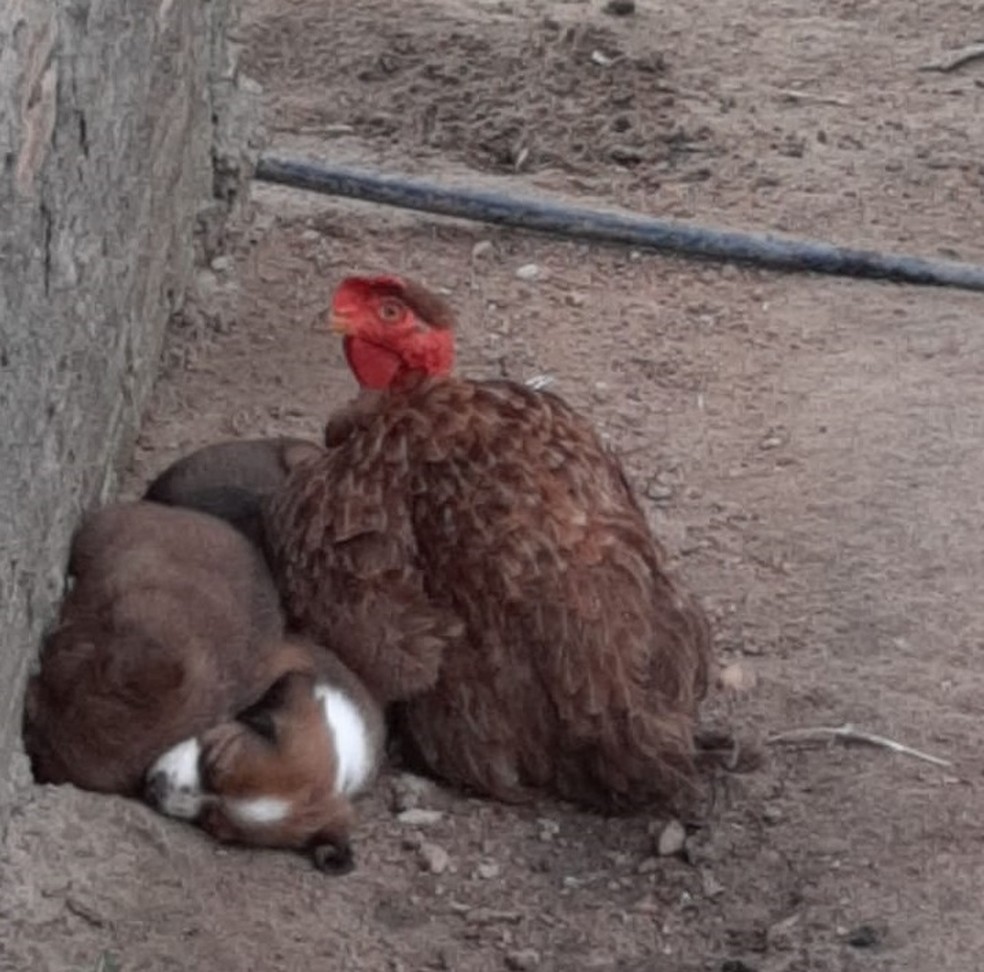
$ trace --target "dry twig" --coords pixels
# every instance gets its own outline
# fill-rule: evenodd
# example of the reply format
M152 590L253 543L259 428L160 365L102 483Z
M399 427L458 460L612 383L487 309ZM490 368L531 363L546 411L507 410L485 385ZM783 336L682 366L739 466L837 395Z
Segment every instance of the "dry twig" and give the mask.
M773 735L766 740L766 744L791 743L839 739L845 742L859 742L887 749L900 754L910 756L939 766L948 767L952 765L951 761L910 747L883 736L861 730L847 723L838 727L816 727L791 730Z
M946 57L939 60L925 64L919 67L919 71L932 71L946 73L954 71L976 60L984 59L984 43L977 43L948 53Z
M827 95L794 89L777 89L776 93L786 99L799 102L838 106L841 107L848 107L852 104L848 99Z

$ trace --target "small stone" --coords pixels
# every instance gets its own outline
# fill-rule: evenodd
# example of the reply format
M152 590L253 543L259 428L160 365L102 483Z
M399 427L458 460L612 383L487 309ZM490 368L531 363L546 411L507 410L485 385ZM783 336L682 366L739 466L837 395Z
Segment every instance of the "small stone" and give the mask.
M418 850L418 857L422 868L437 876L444 873L450 865L450 856L444 848L436 844L430 843L423 843Z
M640 164L644 159L643 151L631 146L612 146L609 150L609 156L615 163L627 166L632 166Z
M212 260L210 265L212 270L218 273L222 272L226 272L232 269L233 265L232 257L227 255L221 255L216 257Z
M397 817L398 822L410 826L420 826L425 827L432 826L442 820L445 815L440 811L421 808L410 808L398 814Z
M215 297L223 288L216 275L209 269L202 269L196 273L194 281L194 290L197 297L204 300Z
M724 885L709 871L704 871L701 876L702 888L703 893L706 898L711 899L715 898L724 893L725 889Z
M489 240L481 240L474 244L471 253L472 260L476 260L491 254L494 248L493 243Z
M772 925L767 931L766 940L769 948L781 951L788 951L796 947L796 939L795 930L799 923L800 917L799 913L794 914Z
M476 869L476 873L478 877L484 880L491 880L497 878L501 872L500 864L490 861L480 863Z
M530 282L540 279L542 271L539 265L534 263L530 263L519 267L515 272L516 278L523 281Z
M300 239L305 242L316 242L321 239L321 235L316 229L308 228L303 231L300 235Z
M783 813L781 809L774 805L766 805L762 811L762 818L764 822L771 825L775 825L779 823L783 820Z
M635 0L610 0L603 9L605 13L614 16L629 16L635 13L636 9Z
M720 690L739 695L749 692L755 687L757 680L754 672L744 667L739 663L732 663L721 668L716 677L716 682Z
M674 819L669 821L660 833L657 844L657 851L660 856L664 857L677 855L683 851L686 840L686 832L682 824L678 820Z
M565 293L564 302L569 306L577 308L582 307L587 300L583 294L575 292L570 292L566 294Z
M510 925L517 924L522 920L524 913L520 911L484 907L466 908L465 919L469 924L478 925L496 925L505 924Z
M539 952L534 949L529 948L508 952L505 956L505 965L507 969L514 970L514 972L527 972L537 968L540 964L541 958Z
M407 773L403 773L393 779L392 784L392 807L395 812L400 812L418 807L432 796L435 788L432 782L422 777Z
M660 868L660 863L658 858L654 856L650 856L641 861L636 870L639 875L646 875L654 873Z
M540 841L547 842L552 841L560 831L560 824L556 821L549 818L540 818L537 822L539 829L538 837Z
M769 436L761 441L760 448L764 450L769 450L777 448L783 444L783 440L777 436Z
M645 493L648 498L656 502L665 503L673 497L675 491L672 486L661 483L657 481L652 481L646 488Z

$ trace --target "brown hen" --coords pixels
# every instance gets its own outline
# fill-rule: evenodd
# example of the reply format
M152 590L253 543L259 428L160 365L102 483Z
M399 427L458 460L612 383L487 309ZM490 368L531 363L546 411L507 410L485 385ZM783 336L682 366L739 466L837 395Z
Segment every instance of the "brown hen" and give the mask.
M666 573L662 554L619 464L589 424L557 396L505 381L478 382L449 377L454 355L452 314L444 302L414 283L396 278L349 278L335 291L332 323L346 334L345 355L363 390L359 400L329 423L326 455L297 467L267 508L267 534L273 565L291 622L333 648L384 701L398 703L398 723L428 768L447 780L510 801L544 790L595 808L616 809L652 802L674 803L695 792L693 725L706 688L710 655L708 625L700 606Z

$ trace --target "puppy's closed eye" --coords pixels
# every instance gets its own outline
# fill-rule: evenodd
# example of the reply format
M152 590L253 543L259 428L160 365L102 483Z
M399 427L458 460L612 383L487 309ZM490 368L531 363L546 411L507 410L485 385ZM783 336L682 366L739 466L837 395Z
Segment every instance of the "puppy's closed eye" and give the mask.
M277 743L277 730L272 710L264 699L240 712L236 717L236 721L245 725L261 737L272 744Z
M312 677L308 672L290 671L281 676L273 683L259 700L239 713L236 717L237 721L247 726L263 738L272 743L277 743L277 727L274 715L289 708L299 691L311 695Z

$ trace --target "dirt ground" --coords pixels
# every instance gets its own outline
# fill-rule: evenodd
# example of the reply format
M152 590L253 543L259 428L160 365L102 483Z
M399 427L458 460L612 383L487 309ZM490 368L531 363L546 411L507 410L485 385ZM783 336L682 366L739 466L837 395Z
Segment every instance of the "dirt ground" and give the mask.
M28 788L13 818L0 866L0 968L22 970L455 970L804 972L808 970L977 970L984 947L981 717L984 713L984 489L984 302L973 294L763 272L576 245L257 186L250 216L199 282L199 299L175 326L127 486L131 492L179 454L218 438L281 432L317 435L325 416L353 392L336 339L311 329L337 278L353 270L396 270L446 288L462 319L460 372L474 376L551 374L554 389L588 412L622 452L660 536L715 618L719 656L758 677L752 692L708 701L707 718L759 739L791 729L855 724L951 761L949 768L864 745L770 745L761 771L716 782L682 858L654 854L660 819L605 820L552 804L520 811L423 788L391 772L363 803L356 874L328 880L294 855L225 849L136 805L62 788ZM918 68L984 33L984 4L951 0L818 0L812 5L735 0L641 1L634 16L609 16L598 1L248 0L239 35L244 70L259 82L274 150L631 209L740 228L777 229L853 244L984 262L984 62L942 74ZM402 823L397 813L413 802L440 813L427 827ZM527 263L540 268L534 281L515 275Z

